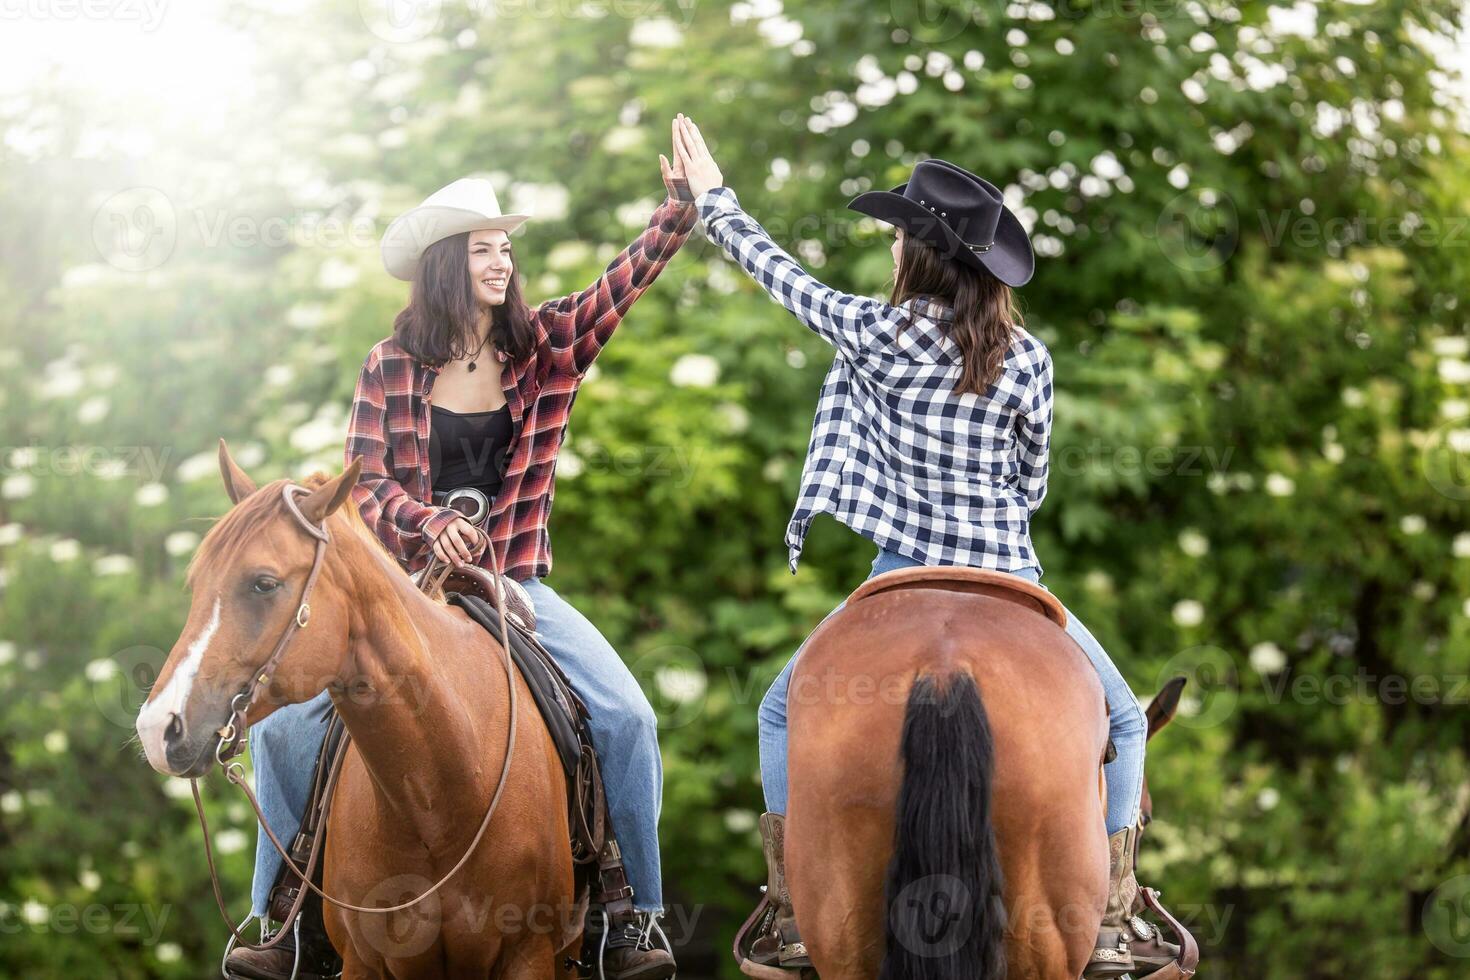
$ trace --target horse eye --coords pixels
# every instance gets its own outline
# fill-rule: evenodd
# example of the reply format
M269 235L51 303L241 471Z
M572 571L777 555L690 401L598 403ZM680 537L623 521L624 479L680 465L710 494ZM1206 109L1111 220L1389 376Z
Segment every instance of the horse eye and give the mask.
M268 594L279 588L280 584L278 580L268 576L260 576L254 580L252 587L254 592L258 594Z

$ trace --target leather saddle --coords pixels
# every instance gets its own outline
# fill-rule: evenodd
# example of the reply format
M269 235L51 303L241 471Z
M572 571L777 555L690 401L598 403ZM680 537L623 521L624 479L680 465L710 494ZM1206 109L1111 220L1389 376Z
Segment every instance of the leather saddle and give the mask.
M573 690L567 677L551 655L530 630L526 629L507 607L507 620L510 630L509 650L513 661L520 672L552 737L568 781L574 787L584 766L590 766L590 776L596 776L596 764L588 731L589 711ZM497 608L479 592L451 592L445 601L463 608L470 617L500 642L500 620ZM570 800L575 819L578 799L574 794ZM595 856L601 842L591 853Z
M848 604L880 594L914 588L958 591L1001 598L1042 614L1063 629L1067 623L1066 609L1051 592L1038 584L1008 573L965 566L916 566L891 571L869 578L849 595ZM1110 738L1101 761L1105 765L1117 759L1117 749Z
M494 574L473 564L448 570L440 586L444 594L458 593L476 596L498 609ZM507 619L526 633L534 633L537 625L533 605L528 595L520 584L507 577L502 580L507 601L506 612Z
M950 590L997 597L1041 613L1061 627L1066 627L1067 617L1065 608L1047 589L1026 579L1003 572L964 566L917 566L886 572L868 579L856 588L848 597L848 604L886 592L914 588Z

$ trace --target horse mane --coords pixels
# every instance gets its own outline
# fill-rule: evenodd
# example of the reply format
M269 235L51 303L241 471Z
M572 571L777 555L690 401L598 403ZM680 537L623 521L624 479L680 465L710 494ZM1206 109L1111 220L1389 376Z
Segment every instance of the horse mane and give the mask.
M198 567L225 560L270 522L286 511L281 491L284 484L293 483L315 490L335 477L319 470L300 480L281 478L260 487L218 519L206 534L185 570L185 585L191 588ZM348 500L338 511L358 535L370 542L397 568L399 564L380 539L367 526L355 502Z

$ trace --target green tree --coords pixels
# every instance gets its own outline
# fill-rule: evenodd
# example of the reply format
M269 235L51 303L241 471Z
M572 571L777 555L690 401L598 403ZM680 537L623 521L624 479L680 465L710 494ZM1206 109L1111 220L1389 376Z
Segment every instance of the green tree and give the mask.
M1206 944L1204 977L1453 977L1463 972L1463 898L1470 885L1466 695L1470 664L1470 539L1466 527L1470 344L1460 300L1469 270L1462 110L1431 50L1461 30L1459 3L1058 3L802 2L588 8L446 3L431 23L390 24L356 1L322 0L301 12L247 2L230 16L260 41L259 100L240 113L229 145L174 126L149 158L90 150L98 128L149 124L146 113L54 82L0 108L0 402L9 443L0 486L0 969L20 975L193 976L211 968L222 940L188 800L148 770L129 741L133 707L183 624L182 570L208 517L225 511L211 447L223 435L257 479L338 467L351 385L368 346L387 334L406 291L380 270L375 237L393 214L464 173L496 174L503 202L535 202L518 251L533 300L583 286L638 229L660 193L657 164L675 111L696 117L744 205L823 279L851 291L883 293L891 266L882 229L844 208L857 192L899 184L921 156L949 158L999 183L1034 231L1039 274L1022 293L1028 325L1052 347L1059 389L1051 491L1035 530L1048 583L1095 631L1143 698L1176 672L1192 678L1180 716L1150 747L1155 817L1140 862ZM672 900L699 916L684 975L734 975L723 951L760 878L755 708L765 685L809 631L865 574L870 547L829 520L817 523L795 578L782 541L829 352L696 235L611 342L579 399L559 473L553 582L602 628L643 680L664 719L666 872ZM253 830L247 809L212 781L205 790L224 840L227 893L243 908ZM103 929L63 931L65 909L106 908Z

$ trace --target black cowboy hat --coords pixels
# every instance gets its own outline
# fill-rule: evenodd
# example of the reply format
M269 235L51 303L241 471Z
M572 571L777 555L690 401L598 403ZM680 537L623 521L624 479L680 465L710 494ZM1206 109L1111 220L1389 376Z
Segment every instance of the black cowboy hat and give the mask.
M1023 286L1034 274L1034 256L1029 239L1019 219L1004 204L1003 195L993 184L945 160L931 159L916 164L909 180L887 192L877 191L861 194L849 203L849 208L902 228L905 232L936 248L942 255L988 271L1009 286Z

